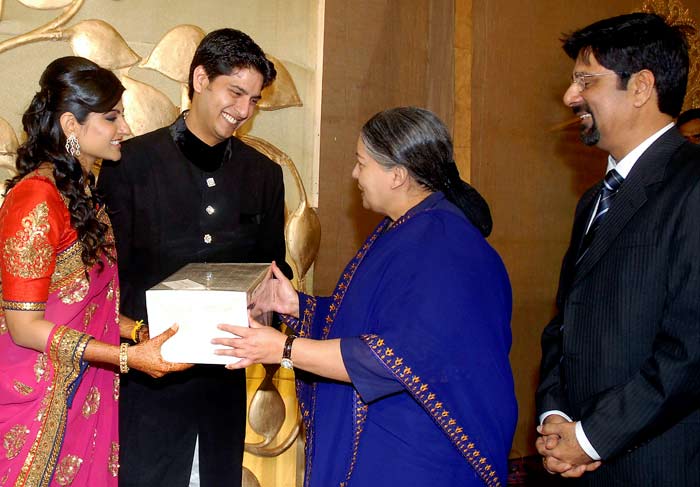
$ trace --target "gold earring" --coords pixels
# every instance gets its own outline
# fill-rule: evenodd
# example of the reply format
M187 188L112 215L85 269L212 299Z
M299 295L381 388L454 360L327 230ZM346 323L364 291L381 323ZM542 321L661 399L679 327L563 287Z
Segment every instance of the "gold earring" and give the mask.
M80 149L80 145L78 140L74 133L71 133L67 138L65 146L66 151L73 157L77 157L81 155Z

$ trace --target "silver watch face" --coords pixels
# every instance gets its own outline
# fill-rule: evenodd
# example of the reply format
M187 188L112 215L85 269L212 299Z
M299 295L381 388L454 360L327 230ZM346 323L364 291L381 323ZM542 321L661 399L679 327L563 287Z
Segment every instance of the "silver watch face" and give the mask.
M289 369L293 369L293 363L291 359L287 358L283 358L280 363L280 365L282 368Z

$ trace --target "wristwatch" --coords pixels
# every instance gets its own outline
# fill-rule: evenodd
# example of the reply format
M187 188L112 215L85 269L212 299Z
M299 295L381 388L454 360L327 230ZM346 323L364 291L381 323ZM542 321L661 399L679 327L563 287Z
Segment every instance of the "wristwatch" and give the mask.
M295 368L293 362L291 358L291 353L293 341L298 337L292 334L288 336L285 342L283 352L282 358L280 364L281 367L287 369L291 369Z

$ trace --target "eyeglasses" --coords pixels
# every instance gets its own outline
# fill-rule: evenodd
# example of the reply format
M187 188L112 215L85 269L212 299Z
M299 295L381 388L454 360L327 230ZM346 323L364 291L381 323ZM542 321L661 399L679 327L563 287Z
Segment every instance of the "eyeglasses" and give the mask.
M582 92L589 87L591 80L598 77L613 75L618 74L614 72L609 72L607 73L576 73L572 75L571 80L571 84L576 84L580 92Z

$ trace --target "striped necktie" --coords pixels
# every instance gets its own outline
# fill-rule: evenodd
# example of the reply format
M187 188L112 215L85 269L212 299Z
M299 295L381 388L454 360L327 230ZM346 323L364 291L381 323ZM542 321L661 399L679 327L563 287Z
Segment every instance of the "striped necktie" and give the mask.
M611 169L606 175L603 181L603 185L599 194L598 202L595 214L584 237L576 264L578 264L586 253L590 245L601 222L609 210L613 199L616 193L620 187L624 179L615 169Z

